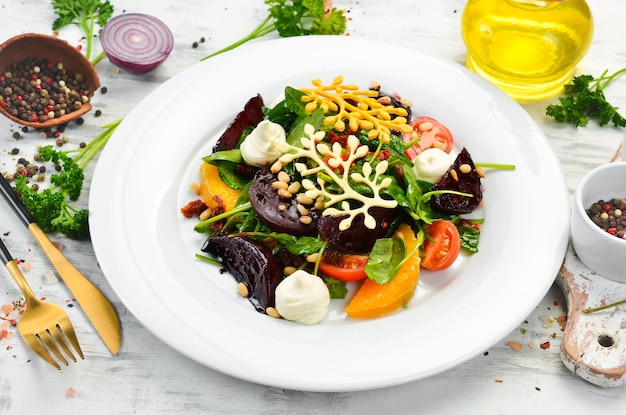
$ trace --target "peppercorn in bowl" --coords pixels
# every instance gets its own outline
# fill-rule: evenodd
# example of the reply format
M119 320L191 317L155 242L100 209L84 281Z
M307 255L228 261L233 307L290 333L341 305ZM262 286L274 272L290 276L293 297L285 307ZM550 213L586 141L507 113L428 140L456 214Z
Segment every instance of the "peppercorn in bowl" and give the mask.
M51 36L33 33L26 33L11 38L0 45L0 112L16 123L39 129L65 124L92 110L91 99L100 82L96 70L81 52L64 40Z
M591 270L606 278L620 282L626 282L626 162L619 161L600 166L592 170L583 177L575 193L572 210L571 233L573 247L580 260Z

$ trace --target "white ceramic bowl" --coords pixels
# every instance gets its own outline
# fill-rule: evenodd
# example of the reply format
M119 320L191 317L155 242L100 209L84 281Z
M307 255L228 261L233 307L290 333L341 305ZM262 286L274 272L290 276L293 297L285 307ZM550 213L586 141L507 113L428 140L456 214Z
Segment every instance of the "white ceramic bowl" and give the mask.
M626 162L619 161L600 166L592 170L584 176L575 193L572 211L571 232L573 247L580 260L589 268L602 276L620 282L626 282L626 240L612 235L603 230L590 219L585 211L594 203L600 200L609 200L613 198L626 198Z

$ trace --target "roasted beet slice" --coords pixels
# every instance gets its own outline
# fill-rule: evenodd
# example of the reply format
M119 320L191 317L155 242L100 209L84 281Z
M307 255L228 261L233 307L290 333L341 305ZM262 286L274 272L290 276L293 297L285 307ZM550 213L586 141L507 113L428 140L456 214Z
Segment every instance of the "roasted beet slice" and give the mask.
M244 108L233 120L219 139L213 148L213 152L235 149L236 146L240 138L247 128L256 126L264 118L263 109L264 103L262 98L260 95L256 95L245 104Z
M276 232L288 233L292 235L300 236L305 235L315 235L317 232L317 222L315 212L311 212L310 216L312 220L311 223L306 224L300 221L301 214L297 209L297 201L293 198L287 198L279 196L278 191L271 185L278 180L276 175L267 170L263 170L256 173L248 193L250 202L260 220L272 230Z
M249 295L248 299L255 307L258 312L265 313L268 307L275 307L275 289L283 277L282 268L270 249L265 245L241 236L214 236L207 239L201 248L203 252L209 253L219 260L225 269L234 276L237 282L244 283L248 290Z
M376 225L375 229L369 229L364 225L364 214L357 215L348 229L341 231L339 229L339 224L347 216L323 215L318 219L318 231L321 238L327 242L330 246L339 251L345 253L362 253L371 251L372 248L377 239L385 236L389 229L390 224L394 220L398 213L398 209L393 209L378 207L371 207L368 211L376 220Z
M480 177L477 172L473 161L468 151L464 147L451 166L434 188L434 190L451 190L471 194L471 197L445 193L433 196L430 201L431 208L436 212L453 215L470 213L480 205L483 197L483 190Z

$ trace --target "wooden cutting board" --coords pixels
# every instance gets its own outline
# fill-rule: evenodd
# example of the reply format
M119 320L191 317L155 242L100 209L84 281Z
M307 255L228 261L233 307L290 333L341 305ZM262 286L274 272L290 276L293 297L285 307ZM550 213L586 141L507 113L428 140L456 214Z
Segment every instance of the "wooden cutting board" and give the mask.
M605 387L614 387L626 383L626 304L593 313L582 312L586 308L593 308L626 299L626 283L615 282L593 272L578 259L570 242L564 262L556 281L566 297L568 315L560 351L562 361L567 368L580 377L594 384ZM621 145L612 161L621 159Z

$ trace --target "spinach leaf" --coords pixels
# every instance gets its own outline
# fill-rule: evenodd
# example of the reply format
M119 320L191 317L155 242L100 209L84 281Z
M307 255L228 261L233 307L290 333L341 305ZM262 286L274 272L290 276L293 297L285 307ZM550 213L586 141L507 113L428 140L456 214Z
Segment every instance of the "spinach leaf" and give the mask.
M221 161L228 161L234 163L242 163L243 161L240 149L233 149L231 150L226 150L212 153L207 156L203 157L203 161L212 164L217 164L214 162Z
M275 239L278 243L287 249L291 253L295 255L307 255L318 252L325 246L325 242L316 237L310 236L304 236L296 237L296 236L284 233L277 233L273 232L266 235Z
M401 238L394 237L390 238L382 238L377 240L369 256L365 269L367 276L379 284L385 284L389 282L394 278L400 267L405 257L406 251L406 247L404 242Z
M251 180L250 178L241 176L237 172L237 163L234 163L226 161L215 161L212 163L218 167L218 173L220 178L225 184L233 189L243 189Z
M324 114L322 109L318 108L310 114L298 119L294 124L289 132L287 136L287 142L292 145L296 147L301 147L300 139L304 136L304 126L307 124L311 124L317 130L323 125Z
M329 290L331 300L332 299L344 299L348 292L346 283L329 277L323 277L324 280Z
M458 226L459 233L461 238L461 247L468 252L473 253L478 253L478 246L480 231L470 226Z

